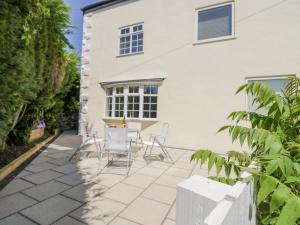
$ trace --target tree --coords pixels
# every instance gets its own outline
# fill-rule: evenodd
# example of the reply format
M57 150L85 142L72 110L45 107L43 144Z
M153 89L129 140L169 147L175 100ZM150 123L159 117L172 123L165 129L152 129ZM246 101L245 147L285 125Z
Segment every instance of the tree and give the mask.
M68 32L69 24L69 10L62 0L0 0L1 4L0 13L0 98L0 151L4 151L7 136L11 133L20 137L25 141L34 123L38 118L43 117L44 113L55 105L54 99L65 79L67 64L66 49L68 42L65 36ZM15 126L19 126L17 130Z
M250 153L229 152L227 157L220 156L209 150L200 150L193 154L192 159L201 163L208 161L209 171L213 165L219 171L225 167L226 177L225 181L233 182L237 180L243 180L239 177L241 169L250 172L253 176L258 189L257 196L257 214L260 224L266 224L287 225L300 224L300 177L300 139L299 135L300 131L300 80L296 77L290 77L286 85L282 91L282 95L277 94L269 87L259 82L249 83L240 87L237 92L238 93L244 90L249 94L254 96L253 104L258 104L258 108L265 108L267 112L265 115L254 112L242 111L232 112L228 118L234 121L234 125L229 125L221 128L219 131L228 130L233 141L238 141L241 146L246 145L253 151ZM237 175L237 179L229 179L231 171ZM251 126L244 126L240 124L246 121ZM248 167L251 162L256 169Z

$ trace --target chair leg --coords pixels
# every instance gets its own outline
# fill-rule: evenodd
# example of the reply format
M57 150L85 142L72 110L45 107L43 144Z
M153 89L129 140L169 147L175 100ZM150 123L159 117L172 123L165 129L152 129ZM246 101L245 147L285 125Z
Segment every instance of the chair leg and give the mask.
M127 177L129 173L131 166L130 168L131 158L131 150L128 154L128 159L126 169L127 169L127 173L126 175Z
M171 156L167 150L164 146L161 146L161 148L164 153L167 157L168 158L173 162L174 162L174 161Z
M151 157L153 149L154 145L154 141L153 141L150 151L149 157L150 155Z
M148 150L148 146L149 148L148 144L145 150L144 156L146 156L146 154Z

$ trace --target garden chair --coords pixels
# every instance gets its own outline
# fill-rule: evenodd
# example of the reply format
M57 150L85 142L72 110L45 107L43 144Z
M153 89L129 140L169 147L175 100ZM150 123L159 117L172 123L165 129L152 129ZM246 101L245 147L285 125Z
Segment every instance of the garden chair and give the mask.
M128 134L128 138L132 140L133 141L138 144L139 143L143 145L142 137L141 136L142 124L137 122L127 122Z
M170 154L168 153L167 148L165 145L166 139L168 132L169 128L169 124L168 123L164 123L162 126L161 131L159 135L151 134L150 137L149 141L144 141L143 144L147 146L145 151L144 156L146 156L148 151L149 145L150 147L151 145L149 157L150 156L152 155L152 151L154 147L160 148L167 158L169 158L173 163L173 160Z
M105 127L105 134L104 145L101 149L101 145L97 145L99 150L99 156L100 164L102 160L102 156L104 152L107 153L107 163L102 170L106 167L113 163L113 157L110 161L110 156L111 154L122 155L127 155L127 162L126 167L127 171L126 175L128 176L129 171L131 166L131 141L128 140L128 129L126 128L111 128Z

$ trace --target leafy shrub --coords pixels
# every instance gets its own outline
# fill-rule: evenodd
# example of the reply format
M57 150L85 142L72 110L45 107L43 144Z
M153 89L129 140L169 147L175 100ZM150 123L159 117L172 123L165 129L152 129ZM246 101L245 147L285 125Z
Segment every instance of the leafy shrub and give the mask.
M232 151L228 153L227 157L220 156L209 150L200 150L193 154L192 159L201 163L208 162L208 170L215 166L219 175L220 169L225 168L227 182L233 180L228 178L232 172L238 177L234 180L242 180L240 176L240 171L248 171L253 175L257 189L256 201L257 205L257 216L260 224L292 225L299 224L300 212L300 135L300 79L295 77L290 77L286 85L282 91L282 95L277 94L269 87L259 82L249 83L240 87L237 92L238 93L244 90L248 94L254 96L253 104L258 105L257 109L262 108L266 108L266 114L259 114L255 112L242 111L232 112L228 118L232 120L235 124L222 127L219 131L228 130L233 142L235 141L239 142L241 146L246 145L251 149L251 153L241 153ZM256 169L249 167L250 163L254 165ZM250 126L242 126L246 122Z

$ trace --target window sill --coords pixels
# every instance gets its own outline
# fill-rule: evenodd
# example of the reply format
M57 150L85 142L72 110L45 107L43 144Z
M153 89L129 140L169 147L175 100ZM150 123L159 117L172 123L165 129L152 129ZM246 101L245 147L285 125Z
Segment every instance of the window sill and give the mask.
M120 58L130 56L132 56L144 54L144 52L136 52L138 53L133 53L121 55L117 55L116 58Z
M214 38L198 41L197 40L194 44L193 42L193 45L198 45L211 43L225 41L238 39L237 38L236 36L225 36L227 37Z
M156 118L126 118L126 121L139 121L144 122L142 121L148 122L146 121L152 122L156 122L160 121ZM104 117L101 119L106 120L112 120L123 121L123 118L115 117Z

